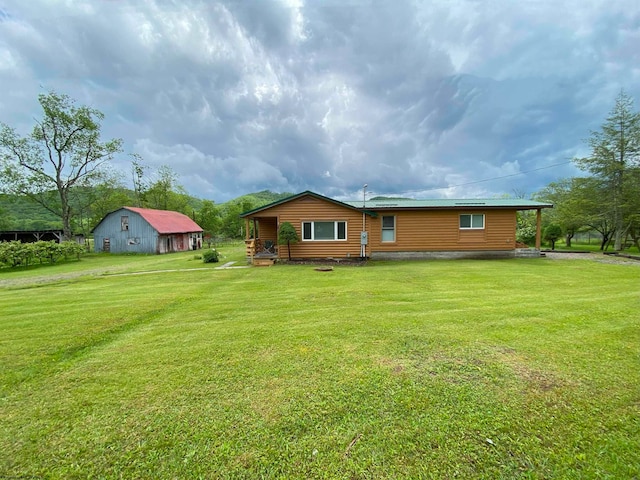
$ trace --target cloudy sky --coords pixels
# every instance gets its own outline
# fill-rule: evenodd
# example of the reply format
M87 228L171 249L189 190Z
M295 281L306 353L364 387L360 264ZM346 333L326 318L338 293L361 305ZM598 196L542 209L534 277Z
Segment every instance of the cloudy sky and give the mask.
M0 0L0 119L25 135L40 115L37 95L53 89L104 112L103 139L122 137L126 151L113 162L130 178L130 153L138 153L152 170L167 164L179 175L179 182L191 195L220 202L254 191L300 192L307 189L340 199L360 199L365 182L371 195L403 195L419 198L465 198L531 194L558 178L578 175L571 158L589 153L583 140L602 123L622 88L640 104L640 3L636 0L420 0L230 0L226 1L112 0Z

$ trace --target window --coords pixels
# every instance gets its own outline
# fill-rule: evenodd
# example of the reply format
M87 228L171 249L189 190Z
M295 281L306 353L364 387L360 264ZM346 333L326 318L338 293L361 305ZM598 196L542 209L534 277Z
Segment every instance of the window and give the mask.
M303 236L303 240L308 241L325 241L346 240L346 221L314 221L312 222L303 222L302 226Z
M125 231L129 229L128 216L121 216L121 230Z
M460 214L460 229L484 229L484 214Z
M381 237L382 242L395 242L395 216L382 216L382 239Z

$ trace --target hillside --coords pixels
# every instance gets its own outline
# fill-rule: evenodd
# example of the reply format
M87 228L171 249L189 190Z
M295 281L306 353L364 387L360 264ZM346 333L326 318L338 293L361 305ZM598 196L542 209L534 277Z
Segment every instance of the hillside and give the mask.
M227 205L250 204L255 208L275 202L293 195L293 193L288 192L278 193L267 190L263 190L263 191L246 194L238 197L222 204L219 204L223 207Z
M22 196L12 195L0 194L0 215L2 218L0 221L0 228L7 230L36 230L59 229L63 227L60 218L56 216L41 206Z
M26 197L16 195L0 194L0 230L37 230L58 229L62 227L60 218ZM245 210L251 209L274 202L292 195L291 193L277 193L267 190L251 193L243 195L224 203L217 204L223 215L228 212L235 216ZM107 201L103 196L97 195L93 192L87 192L86 196L93 196L102 200L93 215L87 233L102 217L107 212L126 205L134 205L133 201L134 195L132 191L125 189L121 189L118 196L114 196L113 201ZM203 205L203 200L198 198L187 195L183 213L192 216L200 211Z

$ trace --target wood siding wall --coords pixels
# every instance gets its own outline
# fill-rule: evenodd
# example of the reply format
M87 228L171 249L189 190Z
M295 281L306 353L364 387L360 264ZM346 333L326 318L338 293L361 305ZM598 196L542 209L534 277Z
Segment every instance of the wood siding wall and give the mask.
M360 234L362 227L362 214L355 210L350 209L313 197L303 197L298 200L278 205L261 214L259 221L259 236L262 241L269 240L276 241L278 225L285 222L290 222L297 231L298 235L302 240L302 221L345 221L347 225L347 240L323 241L302 241L291 245L291 257L296 258L323 258L330 257L343 258L360 256ZM278 252L279 258L288 258L287 245L279 246ZM277 222L269 221L268 215Z
M258 238L262 239L263 244L265 240L271 240L275 244L277 244L277 225L273 218L266 218L264 219L258 219Z
M400 211L378 212L379 216L375 218L367 218L371 251L378 252L409 251L469 251L492 250L510 250L515 249L516 220L516 212L512 210L437 211ZM471 229L467 230L459 228L459 217L461 213L485 214L485 229ZM381 242L382 215L395 216L396 228L396 242Z
M418 210L378 212L378 217L364 216L369 239L366 251L367 255L377 252L480 251L502 251L515 249L516 217L516 210L471 210L467 211L447 210L416 211ZM362 229L362 216L360 212L313 197L309 196L276 206L261 212L255 217L259 226L258 233L261 241L270 240L276 242L278 225L287 221L294 226L298 234L302 239L302 221L347 221L347 241L302 241L291 245L291 256L295 258L360 257L360 233ZM461 213L485 214L485 229L462 230L459 227L459 217ZM395 242L382 242L382 215L395 216ZM279 246L279 258L287 258L287 246Z

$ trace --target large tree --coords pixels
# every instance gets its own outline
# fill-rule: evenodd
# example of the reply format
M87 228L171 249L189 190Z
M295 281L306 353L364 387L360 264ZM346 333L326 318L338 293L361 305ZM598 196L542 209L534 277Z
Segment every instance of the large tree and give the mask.
M576 206L576 212L579 212L580 220L592 230L599 232L602 238L600 249L605 250L609 245L616 230L612 208L612 204L601 200L607 196L607 190L601 181L593 177L588 177L584 178L579 177L572 179L571 200Z
M86 106L76 106L74 101L66 95L52 92L39 95L39 102L43 111L43 117L36 124L29 135L22 137L12 128L4 123L0 123L0 170L2 174L4 187L8 192L27 196L61 218L64 237L69 240L72 236L72 193L75 188L95 186L103 179L105 171L103 167L117 153L121 151L122 139L113 139L102 143L100 138L101 122L105 117L100 111Z
M589 157L574 159L578 167L591 173L600 184L600 190L604 195L599 199L604 211L609 211L611 216L609 220L614 229L614 250L622 250L622 240L628 227L629 216L634 213L631 208L637 201L633 196L637 179L635 172L640 166L640 113L633 110L633 99L622 91L616 99L615 104L600 131L592 132L588 141L592 153Z

